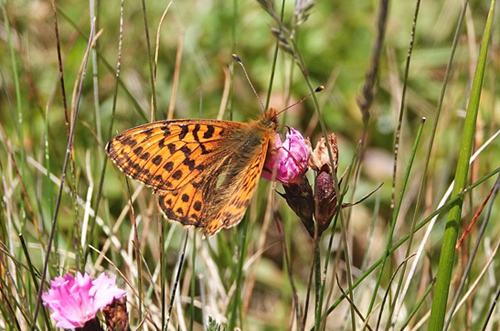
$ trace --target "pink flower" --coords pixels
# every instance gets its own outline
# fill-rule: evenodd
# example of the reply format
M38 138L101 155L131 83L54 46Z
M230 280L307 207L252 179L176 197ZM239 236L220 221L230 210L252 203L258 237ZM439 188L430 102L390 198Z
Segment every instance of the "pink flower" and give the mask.
M265 162L264 169L261 176L265 179L277 181L285 184L298 183L307 169L311 150L309 145L300 133L300 132L292 128L290 128L286 135L286 140L282 143L279 135L277 134L274 147L270 152Z
M103 273L94 281L86 272L84 276L78 272L75 277L67 273L64 277L56 277L51 283L51 289L42 295L42 299L45 306L49 307L52 312L51 316L56 322L56 327L71 329L83 327L86 322L94 318L99 310L107 306L115 299L119 299L127 293L119 288L115 285L116 275L109 277Z

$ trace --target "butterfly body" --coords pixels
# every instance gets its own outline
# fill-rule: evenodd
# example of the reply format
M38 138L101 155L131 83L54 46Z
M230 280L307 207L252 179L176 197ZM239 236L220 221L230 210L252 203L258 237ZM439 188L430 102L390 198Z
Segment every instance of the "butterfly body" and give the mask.
M244 214L257 185L267 156L271 153L270 146L274 146L277 123L275 109L271 108L260 119L246 123L200 119L161 121L144 125L124 131L109 142L106 147L107 154L120 169L125 174L150 186L158 196L158 205L167 219L200 228L207 234L212 234L223 228L228 228L239 223Z

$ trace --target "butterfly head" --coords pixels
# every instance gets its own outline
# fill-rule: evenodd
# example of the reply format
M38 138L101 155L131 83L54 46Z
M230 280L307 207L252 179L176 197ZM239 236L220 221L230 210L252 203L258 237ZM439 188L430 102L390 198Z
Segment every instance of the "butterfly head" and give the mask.
M276 109L274 108L269 108L264 114L264 116L261 122L266 126L274 130L276 130L276 129L278 125L278 121L277 117L278 113Z

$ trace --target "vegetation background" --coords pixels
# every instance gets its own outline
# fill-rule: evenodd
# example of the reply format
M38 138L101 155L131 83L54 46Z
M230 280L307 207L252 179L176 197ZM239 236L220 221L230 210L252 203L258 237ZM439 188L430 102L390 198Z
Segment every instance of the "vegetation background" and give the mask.
M187 330L218 329L211 318L229 329L256 330L321 330L430 329L429 315L436 289L432 288L442 250L447 210L430 222L454 179L466 129L475 130L472 139L474 152L493 137L469 169L459 235L479 212L478 222L449 263L453 269L448 305L450 330L498 330L500 315L494 301L500 288L498 250L500 237L499 206L495 193L487 204L500 164L498 93L499 25L493 27L476 123L468 125L464 120L474 89L473 78L490 5L489 1L471 1L461 22L463 1L389 1L386 25L378 26L385 1L289 1L270 4L264 1L51 1L3 0L0 30L0 172L2 178L0 220L0 330L26 330L35 325L42 330L55 330L44 308L34 321L40 280L47 265L46 281L67 272L86 271L94 276L104 270L118 275L120 285L127 290L131 326L144 330ZM118 132L154 119L179 118L223 118L243 122L259 116L261 108L238 65L232 59L233 52L240 56L259 95L279 110L309 94L312 86L325 85L325 90L316 96L319 108L311 98L285 111L279 122L299 129L315 144L323 134L320 123L337 135L339 146L339 178L345 173L340 189L344 203L353 203L385 184L365 201L343 210L321 238L311 238L300 221L277 193L283 187L262 181L242 224L206 239L196 232L161 220L151 190L129 180L105 157L105 143ZM373 63L378 63L378 72L373 82L374 99L364 117L359 103L368 97L363 88ZM280 30L289 32L279 48L271 29ZM75 130L67 169L64 161L71 129ZM457 44L451 68L447 70L458 25ZM375 45L381 45L379 61L372 62ZM87 50L92 31L96 34L92 50ZM462 301L458 307L450 308L455 297ZM379 30L384 37L382 45L376 41Z

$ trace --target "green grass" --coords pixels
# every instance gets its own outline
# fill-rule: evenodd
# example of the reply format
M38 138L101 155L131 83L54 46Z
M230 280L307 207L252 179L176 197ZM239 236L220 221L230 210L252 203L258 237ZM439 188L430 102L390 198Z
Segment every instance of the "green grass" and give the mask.
M499 290L497 252L500 243L499 202L494 190L475 226L456 253L454 245L496 184L500 167L498 99L498 27L488 30L489 2L471 2L462 22L461 2L421 2L417 17L414 2L391 1L386 24L382 26L383 43L376 58L378 2L313 2L311 8L294 17L294 2L262 6L256 1L227 2L173 1L157 33L167 2L124 2L122 16L120 1L100 2L95 9L97 39L91 44L91 8L88 2L56 2L58 34L56 38L52 2L2 1L2 38L0 42L0 197L0 330L56 330L49 312L38 302L40 284L66 272L85 271L94 276L103 271L117 275L119 286L128 290L128 310L132 329L153 330L217 330L239 328L243 330L407 330L457 330L498 330L499 314L494 301ZM339 143L339 166L336 181L340 203L354 203L384 183L371 197L354 206L342 208L321 238L313 239L276 191L283 192L282 186L262 180L243 221L236 227L206 238L194 230L163 220L150 189L128 179L108 160L103 147L116 133L152 120L165 120L171 110L173 118L218 118L244 122L259 117L261 109L239 66L232 59L233 52L240 56L263 103L280 110L309 94L320 84L326 89L283 113L279 120L309 136L314 146L323 133L336 132ZM378 69L372 79L365 76L376 65ZM485 144L469 167L469 158ZM309 182L314 184L314 171L308 171ZM270 29L281 35L279 44Z

